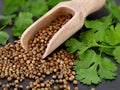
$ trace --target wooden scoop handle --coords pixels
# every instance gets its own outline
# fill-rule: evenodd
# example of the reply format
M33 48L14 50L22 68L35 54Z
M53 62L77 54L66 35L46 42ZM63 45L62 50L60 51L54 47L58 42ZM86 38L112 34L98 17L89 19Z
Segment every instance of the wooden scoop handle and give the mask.
M82 11L84 17L85 17L94 12L98 10L105 4L105 0L72 0L71 3L70 7L71 5L72 9L73 7L77 14L78 13Z
M105 3L105 0L72 0L70 1L62 2L57 5L48 12L29 27L27 29L23 34L21 37L21 43L22 47L26 50L28 50L28 43L31 38L33 38L36 33L43 28L51 23L51 21L55 19L59 14L72 14L73 16L59 31L55 34L49 42L45 52L43 56L43 58L44 58L57 48L59 46L71 36L75 33L83 26L85 17L101 8ZM61 37L63 38L58 38Z
M45 52L43 56L44 59L47 56L59 46L71 36L75 33L83 26L85 17L94 12L98 10L105 4L105 0L71 0L73 1L62 2L57 5L57 7L65 7L64 10L65 10L72 14L74 16L55 34L49 42Z

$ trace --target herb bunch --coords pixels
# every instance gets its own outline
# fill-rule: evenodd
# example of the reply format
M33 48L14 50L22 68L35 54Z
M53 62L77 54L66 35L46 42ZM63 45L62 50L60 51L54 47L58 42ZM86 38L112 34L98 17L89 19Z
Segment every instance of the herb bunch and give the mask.
M83 83L84 84L90 85L91 84L96 84L100 83L102 79L107 79L111 80L115 79L117 75L116 70L117 72L117 67L115 63L109 58L107 57L109 56L113 57L116 62L120 64L120 7L118 6L117 5L114 0L108 0L106 3L106 7L109 12L109 14L108 15L96 20L85 20L85 26L87 29L87 31L81 32L79 36L79 39L73 38L72 38L65 43L67 47L67 51L71 53L73 53L77 52L78 58L74 63L74 69L76 72L76 79ZM97 49L97 53L95 49L95 47ZM103 56L104 53L104 58Z
M17 37L22 35L22 34L26 28L30 25L37 19L43 15L53 7L57 4L62 1L66 1L64 0L34 0L36 1L30 0L14 0L16 1L10 0L3 0L4 2L3 10L3 14L1 15L0 16L0 44L5 45L8 39L9 39L9 35L5 32L1 30L4 30L7 26L11 26L12 28L12 32L13 36Z

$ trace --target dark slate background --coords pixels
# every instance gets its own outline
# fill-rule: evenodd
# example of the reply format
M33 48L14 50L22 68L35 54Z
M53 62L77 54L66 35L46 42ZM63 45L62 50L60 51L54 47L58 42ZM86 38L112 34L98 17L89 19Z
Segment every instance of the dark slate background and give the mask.
M107 80L103 80L102 83L98 84L100 85L95 85L87 86L80 83L79 86L80 90L91 90L92 87L95 87L96 90L120 90L120 65L116 65L118 66L118 72L117 70L118 77L114 80L111 81ZM95 19L100 17L103 16L107 15L107 12L104 7L102 9L88 16L87 18L91 19ZM4 30L9 33L10 37L9 41L7 41L13 43L15 39L15 38L12 37L11 33L11 29L12 28L8 27ZM3 0L0 0L0 15L2 12L2 6L4 5ZM27 79L22 83L25 87L27 85L30 80L28 79ZM6 83L7 83L7 81L2 79L0 79L1 82ZM120 0L116 0L116 1L120 6ZM2 90L2 88L0 88L0 90ZM13 90L12 88L11 90Z

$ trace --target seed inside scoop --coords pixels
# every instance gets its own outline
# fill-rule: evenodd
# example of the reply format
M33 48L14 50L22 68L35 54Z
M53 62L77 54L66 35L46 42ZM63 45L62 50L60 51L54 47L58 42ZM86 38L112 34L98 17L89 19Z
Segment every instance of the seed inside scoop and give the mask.
M52 21L50 25L43 28L44 29L39 30L39 32L37 32L37 33L34 37L34 38L29 41L29 46L28 46L30 50L35 49L33 48L38 49L39 49L40 54L43 55L45 51L46 47L47 49L47 44L48 44L50 40L59 29L64 25L71 19L72 15L62 15L58 16L55 20Z
M4 47L0 47L0 85L0 89L7 90L11 88L15 90L23 88L27 90L54 90L60 90L58 89L65 90L72 90L74 89L70 89L69 82L72 82L75 86L74 90L79 90L77 89L79 88L75 89L77 85L77 81L75 79L75 73L72 68L73 67L73 63L76 58L76 56L72 54L68 54L65 50L61 49L54 52L44 60L42 58L42 54L44 53L45 49L47 46L47 44L54 34L72 17L70 16L60 16L49 25L51 26L48 26L38 32L29 42L29 51L25 51L22 47L20 43L20 40L15 41L16 43L15 45L9 44L11 43L8 44ZM33 79L25 86L22 85L24 84L20 84L26 82L26 78L29 79ZM1 80L6 79L8 80L7 84L3 83ZM46 80L47 77L52 77L50 78Z

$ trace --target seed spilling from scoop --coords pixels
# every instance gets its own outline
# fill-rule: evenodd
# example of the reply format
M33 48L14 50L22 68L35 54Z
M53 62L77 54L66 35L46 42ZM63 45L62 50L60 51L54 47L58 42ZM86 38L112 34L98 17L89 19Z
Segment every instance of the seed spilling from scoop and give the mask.
M71 90L70 89L69 82L74 82L75 86L77 83L74 78L75 77L75 73L72 69L74 60L76 59L76 56L72 54L68 54L65 50L61 49L54 52L44 60L42 59L42 55L45 51L45 49L47 46L47 44L53 35L72 17L70 16L64 16L62 15L57 18L48 26L39 31L29 42L29 51L26 51L21 47L20 40L14 42L16 42L15 46L9 43L4 47L0 47L0 73L0 78L8 78L6 79L10 82L7 84L1 84L0 87L3 86L2 88L4 89L8 89L12 87L14 87L14 90L16 90L19 88L25 88L28 90L30 89L37 90L41 89L46 90L52 90L52 86L55 85L53 88L56 90L61 89ZM27 78L32 79L35 81L30 81L26 87L25 87L22 85L20 85L21 82L25 82L23 81ZM48 80L46 80L46 77L53 75L51 76L53 77ZM56 85L59 84L59 86Z

